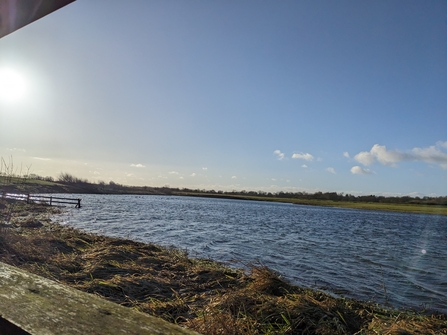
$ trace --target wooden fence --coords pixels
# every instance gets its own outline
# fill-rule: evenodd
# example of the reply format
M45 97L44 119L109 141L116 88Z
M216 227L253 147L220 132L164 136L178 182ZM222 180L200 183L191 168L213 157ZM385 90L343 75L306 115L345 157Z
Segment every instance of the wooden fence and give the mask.
M27 194L23 194L3 193L1 197L8 199L13 199L21 201L25 201L28 203L34 203L47 204L51 206L53 205L70 204L75 205L75 208L81 208L81 198L70 198L50 196L37 195Z

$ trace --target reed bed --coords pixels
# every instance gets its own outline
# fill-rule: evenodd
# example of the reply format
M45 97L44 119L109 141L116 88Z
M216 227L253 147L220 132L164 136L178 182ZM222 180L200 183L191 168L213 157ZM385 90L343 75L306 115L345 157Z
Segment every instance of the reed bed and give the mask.
M117 303L158 317L205 334L235 335L240 334L335 334L388 334L392 335L415 334L447 334L446 315L425 315L417 312L387 310L374 304L341 298L336 298L324 293L291 285L278 274L263 266L251 266L249 270L234 269L210 260L190 258L185 251L132 241L89 234L51 222L50 216L55 208L11 202L0 201L0 260L83 291L95 294Z

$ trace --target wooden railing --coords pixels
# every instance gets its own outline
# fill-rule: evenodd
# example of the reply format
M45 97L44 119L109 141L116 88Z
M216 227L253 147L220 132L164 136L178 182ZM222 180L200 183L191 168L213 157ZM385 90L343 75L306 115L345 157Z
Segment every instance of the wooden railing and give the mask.
M102 335L118 334L147 335L198 335L198 333L167 322L159 318L110 302L95 295L76 290L48 279L35 275L21 269L0 262L0 334L61 335L89 334ZM11 332L5 332L8 326Z
M73 204L77 208L81 208L81 198L69 198L61 197L47 196L27 194L23 194L3 193L1 197L8 199L12 199L24 201L28 203L34 203L49 204L50 206L54 205L67 204Z

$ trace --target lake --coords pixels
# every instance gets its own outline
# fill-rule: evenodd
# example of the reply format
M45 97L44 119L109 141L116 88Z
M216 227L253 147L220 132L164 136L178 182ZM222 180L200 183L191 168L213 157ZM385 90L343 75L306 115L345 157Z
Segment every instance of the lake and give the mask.
M359 210L252 201L170 196L98 195L75 195L82 198L83 208L71 209L56 218L63 223L88 232L175 247L188 251L191 256L226 262L231 266L244 267L252 263L265 265L278 272L292 283L329 292L336 295L355 298L398 308L409 308L447 313L447 217L443 216Z

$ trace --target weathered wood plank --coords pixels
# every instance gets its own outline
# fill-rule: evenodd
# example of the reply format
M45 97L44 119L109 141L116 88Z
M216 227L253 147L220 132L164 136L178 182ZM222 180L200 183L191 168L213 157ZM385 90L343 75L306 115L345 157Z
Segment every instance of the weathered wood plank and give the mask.
M64 334L68 335L89 334L93 335L124 334L184 335L197 333L167 322L161 319L113 303L94 295L79 291L9 265L0 262L0 316L33 335L41 335Z

